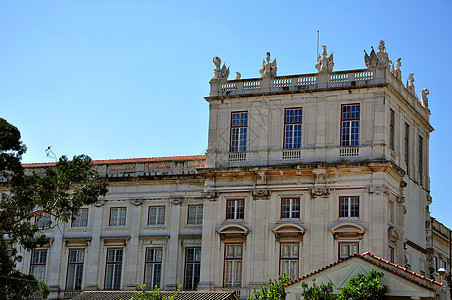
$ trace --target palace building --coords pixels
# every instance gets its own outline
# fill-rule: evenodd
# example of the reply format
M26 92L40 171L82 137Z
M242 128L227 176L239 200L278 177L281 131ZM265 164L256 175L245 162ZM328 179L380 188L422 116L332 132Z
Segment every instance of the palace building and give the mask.
M242 298L247 297L252 290L285 272L294 279L350 256L366 252L424 276L441 281L437 268L450 266L447 247L450 243L449 229L430 217L429 136L432 131L427 89L422 90L419 98L416 93L413 74L403 84L399 58L393 65L382 40L377 50L365 55L365 69L334 71L333 55L328 56L326 46L315 65L317 73L278 77L276 60L271 61L269 52L263 62L259 78L228 80L229 72L218 57L214 58L214 75L210 82L210 94L205 98L209 104L209 121L208 148L206 155L175 157L126 159L94 161L97 171L110 182L109 193L94 205L83 208L73 221L46 231L52 241L49 245L24 254L24 260L18 266L21 271L33 273L36 278L45 280L52 292L51 297L68 298L82 290L134 290L136 282L172 291L180 284L184 290L214 291L233 290ZM39 172L51 164L26 164Z

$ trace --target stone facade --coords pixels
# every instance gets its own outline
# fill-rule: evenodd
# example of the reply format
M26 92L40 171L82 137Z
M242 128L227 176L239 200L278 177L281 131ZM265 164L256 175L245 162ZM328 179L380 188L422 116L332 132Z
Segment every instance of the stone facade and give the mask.
M56 297L63 297L65 290L73 289L74 281L79 281L77 288L89 290L118 289L133 289L136 283L159 284L162 289L171 290L181 283L185 289L211 290L234 289L243 298L259 285L285 271L293 277L298 277L352 254L369 251L402 266L431 275L429 254L437 244L431 240L432 230L425 225L431 221L428 208L431 202L428 170L429 136L433 129L429 122L428 93L424 92L421 100L416 96L413 74L405 86L401 80L400 59L395 70L381 41L378 53L365 54L366 69L333 72L333 56L326 53L317 62L318 73L287 76L276 76L276 60L270 63L270 52L262 63L261 78L228 80L229 68L220 69L221 59L215 58L214 77L210 80L208 148L206 156L95 161L96 169L111 182L107 197L86 209L87 220L81 227L63 223L48 232L53 242L44 250L47 254L43 276ZM84 252L81 276L74 276L69 257ZM25 252L25 258L19 267L24 272L31 270L32 254ZM39 169L47 165L31 164L26 167Z

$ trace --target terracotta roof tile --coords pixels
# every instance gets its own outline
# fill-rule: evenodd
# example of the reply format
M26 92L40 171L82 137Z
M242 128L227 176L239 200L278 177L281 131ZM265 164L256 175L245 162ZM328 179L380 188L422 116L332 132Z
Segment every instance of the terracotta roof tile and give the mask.
M145 162L164 161L197 160L205 160L207 156L203 155L189 155L187 156L178 156L160 157L138 158L113 159L101 160L93 160L92 163L95 164L113 164L126 163ZM50 162L46 163L27 163L21 164L25 167L45 167L52 166L56 164L55 162Z
M351 259L357 257L366 261L383 269L421 286L429 290L436 291L431 287L406 275L405 272L418 278L439 286L443 286L443 284L432 279L427 278L424 276L416 273L382 258L374 255L368 252L361 254L357 254L353 256L343 259L341 259L333 263L322 268L312 272L297 279L286 285L286 287L295 284L312 276L323 271L341 263ZM374 260L376 260L382 263L379 263Z

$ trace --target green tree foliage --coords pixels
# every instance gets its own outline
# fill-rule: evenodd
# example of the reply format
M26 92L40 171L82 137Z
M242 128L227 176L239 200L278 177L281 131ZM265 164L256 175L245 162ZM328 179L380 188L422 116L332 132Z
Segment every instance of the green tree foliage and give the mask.
M323 283L318 286L316 285L315 278L313 281L313 285L310 287L308 287L308 284L304 282L302 284L302 291L301 295L303 299L310 300L331 300L335 299L334 295L333 294L333 286L332 282L328 282L327 284L323 284Z
M21 142L19 130L0 117L0 188L4 191L0 196L0 299L21 299L25 296L40 291L46 293L46 289L31 276L23 274L15 269L16 263L22 259L13 246L19 244L23 249L30 250L47 244L49 240L34 221L41 216L46 215L53 217L47 226L57 225L59 221L67 222L76 215L81 207L96 202L99 196L105 195L108 190L106 181L101 180L97 172L92 169L91 160L87 155L76 156L71 160L64 156L53 166L45 169L45 174L38 174L34 172L26 172L21 164L21 158L26 149L25 145Z
M152 291L147 291L146 288L145 284L141 285L140 284L136 284L136 290L138 291L135 291L133 297L129 300L174 300L180 292L181 288L181 285L178 286L178 288L174 294L170 296L164 296L160 289L156 286L154 290Z
M350 279L348 285L341 288L339 288L339 292L337 295L333 295L333 285L331 282L317 286L314 280L312 287L308 287L307 283L302 283L302 290L301 296L307 300L351 300L349 299L358 300L379 300L386 299L386 295L390 289L385 285L381 285L380 280L384 275L382 272L372 269L369 274L365 274L361 273Z
M250 300L284 300L286 297L285 289L285 285L291 282L291 278L284 273L284 274L274 281L270 279L268 281L268 286L260 285L259 290L255 291L252 296L247 299Z
M380 279L385 275L382 272L372 269L370 273L366 274L360 273L356 277L352 277L349 281L348 285L340 289L340 293L336 296L338 300L347 300L351 299L358 300L375 300L386 299L385 295L389 292L389 287L380 283Z

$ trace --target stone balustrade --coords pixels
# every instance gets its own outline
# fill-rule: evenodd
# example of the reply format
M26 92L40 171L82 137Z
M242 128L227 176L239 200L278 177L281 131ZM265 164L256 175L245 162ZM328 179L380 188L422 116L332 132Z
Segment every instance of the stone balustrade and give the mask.
M377 77L374 69L361 69L359 70L343 71L328 73L316 74L318 73L286 76L279 76L272 78L257 78L222 81L215 81L211 82L211 87L210 96L226 96L250 94L254 94L268 92L276 92L335 87L376 84L385 82L383 73L381 78Z
M251 96L266 93L273 93L306 90L310 91L329 88L364 86L380 84L387 84L391 86L419 112L429 121L430 112L420 100L418 96L410 92L401 81L396 78L389 70L389 68L369 68L362 69L339 71L328 73L316 73L264 78L256 78L221 81L210 81L211 87L209 97L240 96Z

